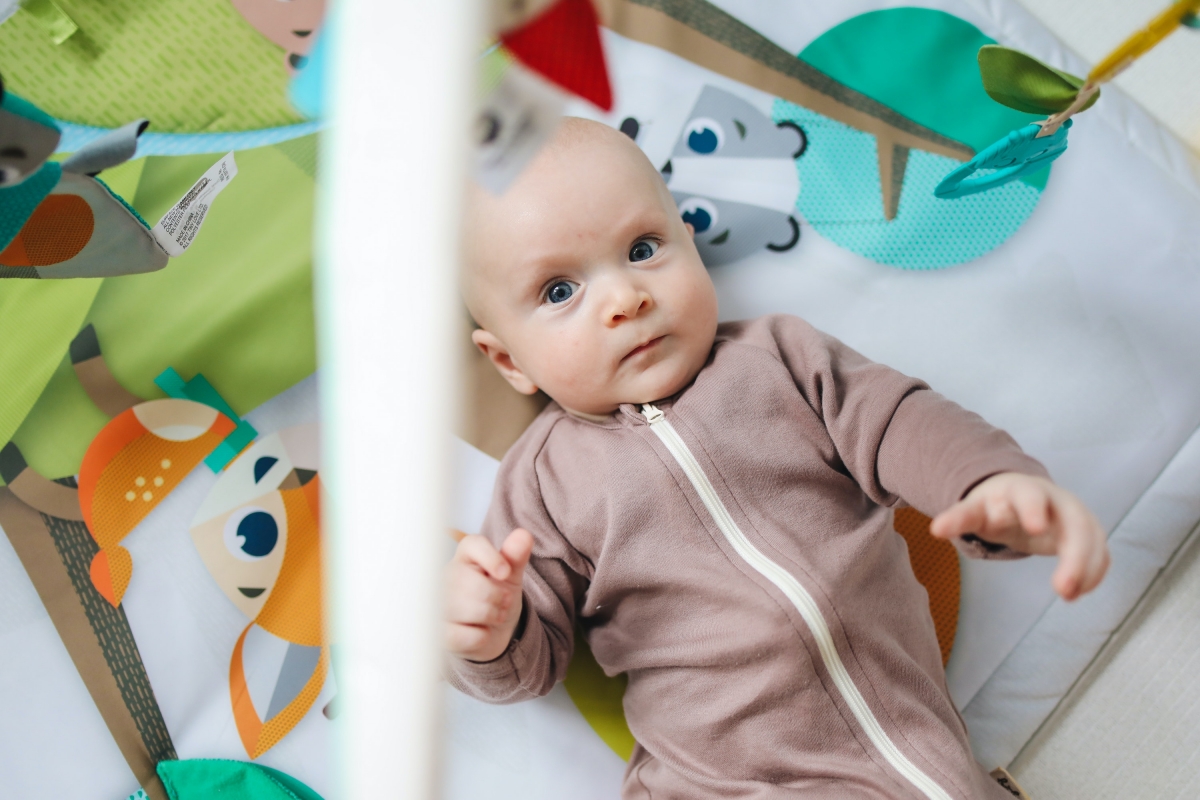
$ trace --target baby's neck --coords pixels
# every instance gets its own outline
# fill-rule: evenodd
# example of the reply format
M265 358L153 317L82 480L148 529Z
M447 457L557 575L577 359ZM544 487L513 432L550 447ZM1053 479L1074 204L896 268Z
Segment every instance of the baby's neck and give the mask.
M574 410L564 407L564 410L569 414L588 421L597 422L604 422L612 415L608 414L593 414Z

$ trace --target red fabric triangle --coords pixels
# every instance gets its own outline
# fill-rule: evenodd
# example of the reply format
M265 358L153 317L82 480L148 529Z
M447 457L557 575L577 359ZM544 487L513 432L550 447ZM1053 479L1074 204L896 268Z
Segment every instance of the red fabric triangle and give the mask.
M612 108L612 94L600 38L597 15L589 0L559 0L545 11L520 28L501 35L502 43L524 63L560 86L606 110Z

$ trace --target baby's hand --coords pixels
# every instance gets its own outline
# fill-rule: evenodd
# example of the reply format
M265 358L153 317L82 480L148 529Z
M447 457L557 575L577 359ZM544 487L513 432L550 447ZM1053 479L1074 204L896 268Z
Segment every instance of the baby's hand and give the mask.
M519 620L522 609L522 574L531 554L533 539L530 533L518 528L507 537L499 551L484 536L468 535L461 539L446 574L446 610L447 614L446 647L450 654L473 661L490 661L500 656L508 646Z
M1096 519L1077 497L1046 479L1017 473L1002 473L989 478L979 484L961 501L938 515L932 522L931 531L935 537L948 539L972 533L987 541L1005 545L1016 551L1041 555L1059 555L1059 562L1052 579L1053 589L1066 600L1073 600L1096 587L1106 572L1110 561L1105 533Z

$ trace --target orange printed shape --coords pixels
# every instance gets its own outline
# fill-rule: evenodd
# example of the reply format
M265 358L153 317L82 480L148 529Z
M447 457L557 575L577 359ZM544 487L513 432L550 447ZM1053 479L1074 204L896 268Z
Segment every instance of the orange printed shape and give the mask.
M315 477L309 484L295 489L280 490L287 516L288 538L284 559L274 586L256 621L263 629L284 640L298 645L317 646L326 644L324 636L322 594L321 547L318 522L306 490L308 486L316 483Z
M243 746L250 759L256 759L276 744L294 728L311 708L322 688L328 664L328 647L322 647L316 667L297 696L273 717L265 722L259 716L253 705L246 679L243 663L244 642L252 624L245 628L235 644L230 665L230 694L234 719Z
M944 665L948 662L956 635L960 602L961 586L960 565L956 548L945 540L935 538L929 533L930 518L911 508L901 508L894 513L893 527L906 541L913 570L918 581L926 590Z
M114 607L119 606L132 575L132 558L124 547L117 546L98 551L90 566L90 575L93 584L101 595Z
M75 194L50 194L40 203L15 238L0 254L0 265L11 267L37 267L54 265L73 258L81 252L90 240L94 229L94 214L85 199Z
M89 446L80 468L79 497L84 523L101 549L90 566L90 576L97 590L114 606L118 606L132 576L132 556L119 544L235 427L233 422L211 407L186 400L167 399L142 403L119 414L104 427Z
M93 495L101 473L108 464L131 442L148 433L146 429L129 409L113 418L94 438L88 448L81 464L79 476L79 498L85 523L94 536L95 527L91 515Z
M106 425L89 446L80 468L79 493L83 516L90 532L103 549L116 545L234 429L234 423L211 407L188 400L164 399L140 404L120 414Z

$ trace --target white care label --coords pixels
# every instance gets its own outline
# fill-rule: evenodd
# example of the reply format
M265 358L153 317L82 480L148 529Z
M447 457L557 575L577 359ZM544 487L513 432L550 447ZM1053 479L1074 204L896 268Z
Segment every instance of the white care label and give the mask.
M233 151L211 166L193 186L159 221L152 230L152 234L158 244L169 256L176 257L182 255L194 240L215 198L238 174Z

